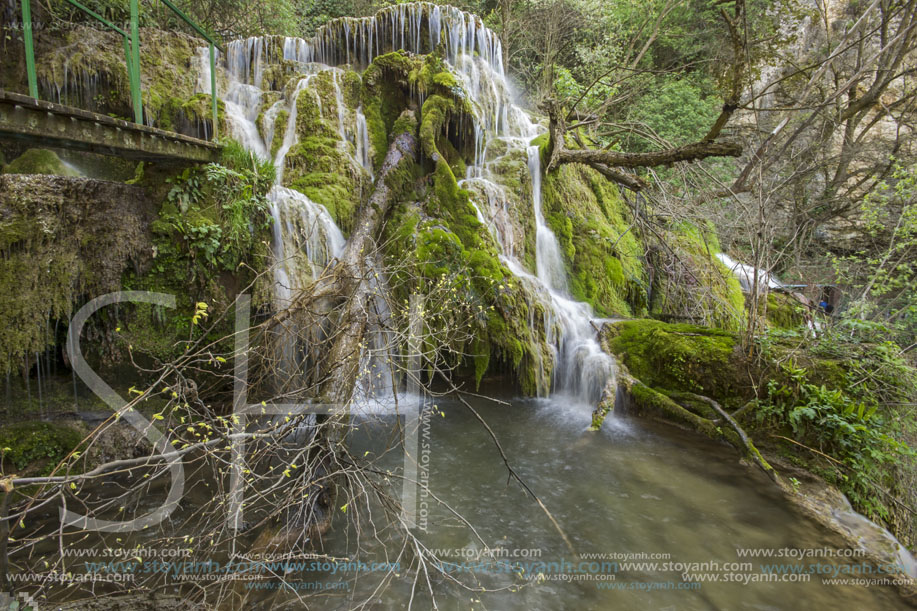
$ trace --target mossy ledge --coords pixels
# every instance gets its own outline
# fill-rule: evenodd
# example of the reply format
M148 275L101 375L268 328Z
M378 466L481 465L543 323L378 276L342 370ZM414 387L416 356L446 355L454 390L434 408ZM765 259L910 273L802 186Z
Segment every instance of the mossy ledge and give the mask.
M0 174L0 254L0 286L8 287L0 295L0 372L22 366L26 356L43 351L58 340L46 328L56 320L68 320L75 306L87 296L93 297L121 289L121 275L127 268L142 272L149 269L153 253L150 227L156 206L141 187L81 178L44 175Z
M42 174L74 177L79 176L79 172L64 164L54 151L46 149L29 149L8 164L2 167L2 173L11 174Z

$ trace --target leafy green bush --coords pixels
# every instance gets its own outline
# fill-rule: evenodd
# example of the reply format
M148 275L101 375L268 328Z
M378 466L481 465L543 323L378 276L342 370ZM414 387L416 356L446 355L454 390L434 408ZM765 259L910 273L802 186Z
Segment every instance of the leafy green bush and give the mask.
M638 99L630 108L629 120L643 123L661 139L677 145L700 139L710 128L719 113L721 102L712 92L712 86L705 82L698 82L697 78L688 78L660 77L649 91ZM624 147L629 150L644 150L660 147L642 138L635 138Z
M849 316L878 322L897 341L903 345L913 343L917 332L917 270L914 253L917 248L917 164L906 166L897 163L889 178L880 182L860 203L859 223L864 240L863 248L855 252L834 257L833 262L836 276L842 280L852 298L848 308Z
M79 445L84 436L77 431L65 426L42 422L24 422L5 426L0 431L0 454L5 465L14 467L18 470L22 470L35 461L48 459L48 463L44 470L45 473L49 472L58 462Z
M292 34L299 31L295 6L301 3L290 0L176 0L175 4L202 27L212 33L224 38L242 37L265 34ZM192 33L190 27L185 24L180 17L156 1L141 0L139 15L141 26L183 30ZM108 20L117 23L126 23L130 17L130 5L128 0L94 0L89 6ZM67 21L83 21L95 27L97 22L83 12L64 2L56 1L48 4L54 16Z
M125 289L148 290L176 295L177 305L175 309L147 304L135 304L131 309L132 315L121 323L124 346L162 361L175 358L189 338L202 333L201 326L195 324L195 313L199 304L208 303L221 325L208 330L214 341L231 336L232 315L222 317L223 309L231 306L237 290L254 284L252 294L257 303L264 303L267 283L255 270L265 269L268 263L271 219L266 195L272 186L274 175L273 164L259 160L233 141L225 141L221 162L186 169L167 181L171 187L152 226L154 254L151 269L140 274L131 270L122 278Z
M843 390L810 383L806 369L787 362L781 367L786 378L783 382L772 379L768 382L766 399L761 404L757 414L759 425L771 425L779 429L788 428L797 442L806 446L816 454L815 459L825 458L828 462L820 472L830 481L838 486L857 509L871 518L889 522L892 516L889 502L890 490L895 489L895 468L916 454L909 446L893 436L893 427L885 414L881 413L874 397L865 400L852 397Z
M274 168L272 163L263 161L246 151L234 140L224 141L222 164L209 164L199 168L187 168L181 175L169 181L173 183L154 229L158 234L174 238L158 244L163 254L180 257L189 256L192 260L203 263L212 270L234 271L239 264L256 245L258 231L269 227L268 202L265 196L273 181ZM155 267L163 272L166 259Z

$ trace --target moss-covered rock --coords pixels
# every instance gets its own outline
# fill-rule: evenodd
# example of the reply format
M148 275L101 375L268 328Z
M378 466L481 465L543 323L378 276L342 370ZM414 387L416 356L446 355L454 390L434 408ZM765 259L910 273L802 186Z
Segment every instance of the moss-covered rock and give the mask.
M640 415L652 417L668 422L686 426L712 438L717 438L721 433L713 423L705 417L697 414L677 403L666 394L642 383L636 383L631 386L630 391L632 403L632 412Z
M186 99L175 97L167 98L163 103L160 111L155 121L155 125L161 129L180 133L203 139L211 139L213 135L213 118L211 98L210 94L197 93ZM228 125L225 116L225 106L222 100L217 99L217 111L218 131L221 136L229 133Z
M78 171L64 164L54 151L46 149L29 149L2 169L5 174L45 174L71 177L81 175Z
M355 158L354 142L356 131L355 104L360 86L359 76L351 71L325 70L309 78L308 86L299 92L296 105L296 128L298 141L285 156L284 184L301 192L315 202L324 206L345 233L349 233L355 213L370 194L372 180ZM277 142L281 141L285 128L285 113L279 113L276 120L272 150L276 151Z
M38 37L40 48L36 55L36 69L43 97L72 106L131 120L134 116L122 36L112 31L78 25L65 31L62 37ZM176 31L142 28L139 34L142 42L141 63L141 84L143 108L145 121L163 129L178 129L183 105L195 96L197 83L196 48L202 44L200 40ZM188 115L184 124L189 127L196 117ZM209 111L197 117L211 117Z
M546 221L559 240L568 269L571 293L576 299L590 303L599 316L628 317L645 313L647 301L647 280L642 261L644 250L634 226L633 216L615 186L592 169L580 165L566 164L545 177L543 188L543 209Z
M766 319L770 326L777 328L788 329L797 328L806 324L805 305L793 296L783 293L769 292L767 298Z
M468 191L460 187L439 143L449 131L448 124L467 111L460 100L432 94L424 103L420 131L421 142L426 155L434 164L432 192L424 205L428 213L443 220L461 249L450 257L451 263L465 269L470 279L470 288L478 299L490 304L479 340L488 343L494 360L512 365L524 393L543 395L549 391L550 372L553 368L552 354L545 341L544 306L525 284L514 281L513 276L499 259L497 246L488 230L479 221ZM479 360L475 365L476 375L480 378L483 367Z
M603 346L621 359L632 375L648 386L658 390L690 392L706 395L726 404L738 407L749 391L741 381L740 368L741 354L737 350L737 339L733 334L717 329L686 324L671 324L647 319L620 322L604 326L602 336Z
M737 278L714 256L721 251L713 225L703 226L684 221L672 224L660 233L664 244L655 244L650 250L648 258L655 271L650 304L650 315L663 320L679 322L684 321L737 331L743 328L745 317L745 299Z
M468 346L450 347L465 355L478 382L488 371L504 366L514 371L525 394L547 394L553 362L551 351L545 343L544 306L530 289L514 281L512 275L500 261L497 246L488 230L479 221L469 191L459 186L455 173L462 170L473 150L473 134L465 131L462 124L472 124L467 115L469 108L460 94L449 89L454 84L440 76L437 80L439 60L410 58L396 52L377 60L364 76L365 92L379 89L378 77L383 71L392 74L389 83L413 84L431 91L421 108L419 129L410 124L401 125L398 117L389 119L392 133L405 129L418 131L425 160L414 169L416 178L431 169L429 179L415 184L408 198L417 200L397 206L388 224L383 242L387 245L387 258L393 270L392 287L401 298L448 279L456 288L455 301L476 311L476 329L474 341ZM407 109L412 107L412 97L387 85L387 113L399 102ZM373 103L364 96L364 105Z
M79 178L12 174L0 176L0 282L0 351L0 372L23 364L24 355L42 351L57 339L47 330L54 320L67 320L76 302L121 289L121 275L126 269L148 270L152 256L152 242L149 228L156 206L139 187Z
M16 472L20 473L32 471L38 474L48 474L65 456L78 447L84 436L79 430L69 426L46 422L30 421L5 425L0 430L0 457L4 473Z
M173 310L149 304L136 304L124 318L121 334L129 344L161 360L167 360L181 354L184 345L177 340L197 332L193 320L198 302L206 303L210 316L217 317L226 312L223 323L210 330L212 341L223 339L232 333L232 304L239 291L251 284L255 308L270 303L270 281L255 271L267 269L270 263L270 221L266 196L274 177L273 164L258 161L230 140L224 148L221 163L187 169L169 179L172 186L149 229L152 237L153 259L149 268L139 273L127 269L122 278L124 287L133 290L148 290L176 295L177 307Z
M416 107L412 100L410 75L418 68L418 60L402 51L379 55L362 74L361 104L366 118L370 141L374 156L373 160L375 169L380 167L388 148L389 135L395 122L405 108Z

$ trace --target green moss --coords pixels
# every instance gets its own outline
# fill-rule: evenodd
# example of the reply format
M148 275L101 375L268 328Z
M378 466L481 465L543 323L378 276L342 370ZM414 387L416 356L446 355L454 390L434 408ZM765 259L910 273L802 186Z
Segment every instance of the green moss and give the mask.
M432 227L417 236L417 257L420 263L422 274L432 279L452 271L455 262L464 259L463 247L458 237L453 233L438 227Z
M367 129L370 142L373 152L373 166L377 168L381 167L388 147L388 132L385 121L383 117L383 105L381 99L367 93L363 100L363 110L365 118L367 122Z
M415 272L397 276L392 280L393 289L404 297L444 278L452 278L461 290L455 297L458 302L478 305L480 315L474 343L468 356L478 382L491 367L502 362L515 371L525 394L546 394L550 379L550 361L544 341L544 328L528 326L530 319L542 326L544 318L543 313L529 317L528 312L537 307L532 296L510 281L511 275L500 263L495 246L486 229L478 222L465 190L459 188L448 164L440 155L424 205L426 214L406 206L399 206L388 224L385 242L388 246L388 260L394 262L396 268L414 268Z
M348 107L355 108L361 104L362 80L362 76L357 72L353 70L346 70L343 75L341 85L343 98L345 103Z
M646 281L642 261L643 249L634 227L632 215L615 187L593 170L579 165L565 165L543 178L543 209L546 221L559 240L568 270L571 293L576 299L590 303L598 315L627 317L646 312Z
M736 337L726 331L686 324L670 324L653 320L632 320L605 326L603 333L603 342L607 349L620 357L630 372L644 383L654 388L672 391L687 391L709 396L723 403L733 404L748 391L740 385L741 378L737 370Z
M437 148L443 156L446 161L449 165L454 175L463 176L466 174L467 167L461 155L447 138L441 137L437 139Z
M738 280L732 272L714 256L721 250L712 225L701 227L684 220L673 224L661 233L666 245L654 248L649 259L656 270L650 307L651 315L666 320L686 320L739 332L743 328L745 317L745 298Z
M274 120L273 131L273 135L271 143L270 155L272 159L276 157L281 146L283 145L284 135L286 131L289 118L289 112L285 109L281 109L277 114Z
M324 71L313 77L308 88L303 90L297 98L296 128L299 139L298 143L290 149L285 159L284 184L301 192L317 203L325 206L332 217L345 233L350 233L355 213L368 196L370 188L369 178L362 169L355 165L350 154L341 147L351 145L345 141L342 146L337 121L337 101L334 89L336 85L346 89L346 76L343 83L337 81L334 71ZM283 128L279 132L275 126L275 143L282 140ZM354 109L347 108L345 114L349 115Z
M490 364L490 347L483 341L479 338L475 338L471 347L471 357L473 361L476 390L480 388L481 381L487 372Z
M325 206L331 216L344 232L348 234L352 227L353 217L363 198L363 191L361 177L351 166L349 159L337 147L338 139L318 136L311 136L303 139L291 149L286 158L285 184L303 193L313 201Z
M642 415L654 416L666 421L684 424L712 438L718 437L720 433L712 422L686 409L661 392L641 383L637 383L632 386L630 392L635 412Z
M80 176L79 172L64 165L55 152L47 149L29 149L19 157L15 159L3 169L6 174L47 174L65 176Z
M161 116L171 121L172 128L161 121L158 126L164 129L186 130L190 131L199 124L208 125L207 131L212 134L212 128L213 118L211 98L209 94L198 93L185 100L178 103L171 114L163 113ZM225 106L222 100L218 98L217 103L217 118L219 130L219 134L226 134L230 133L225 116Z
M473 352L469 357L473 364L476 379L480 380L490 368L501 364L513 369L525 394L546 394L549 388L553 356L545 342L544 309L537 296L512 281L512 275L499 260L497 247L489 231L479 222L469 191L458 186L455 173L463 174L468 155L472 153L473 134L460 131L472 123L467 117L469 109L459 90L448 89L442 77L437 84L438 63L427 58L419 71L415 69L410 78L424 87L434 87L435 91L426 98L421 113L419 138L424 156L432 166L432 183L423 204L427 216L438 220L431 232L422 221L417 227L417 249L412 254L426 274L457 274L467 278L465 300L481 304L481 318Z
M292 60L272 59L271 62L266 62L262 66L262 76L261 89L266 92L282 92L292 79L301 77L301 65ZM282 55L282 50L278 48L274 52ZM267 105L272 103L266 100ZM268 39L269 44L272 39ZM277 54L273 57L277 58Z
M766 319L770 325L777 328L790 329L799 327L806 323L803 304L793 296L781 293L769 292L767 299Z
M195 44L191 38L164 31L150 29L143 32L143 49L141 53L141 73L143 96L145 111L157 119L164 115L163 110L171 99L188 99L194 96L196 84L196 71L192 69L191 61L195 54ZM209 105L209 94L206 99Z
M496 140L488 144L487 168L494 181L502 187L501 200L502 220L510 225L502 230L514 236L513 254L528 270L534 270L536 266L535 245L536 227L535 218L532 212L532 184L528 166L527 154L524 149L510 149L504 141ZM475 181L467 183L473 198L482 210L486 210L489 205L491 196L485 186Z
M74 25L63 33L57 44L48 46L36 55L36 69L39 81L45 83L69 84L61 90L61 103L133 121L133 109L122 37L117 33L101 28ZM145 27L141 33L143 49L140 55L141 67L141 84L144 120L164 129L177 128L177 113L184 102L195 95L197 71L192 68L192 61L198 41L184 34ZM205 116L210 117L208 95L208 111Z
M417 119L414 112L409 110L405 110L394 123L391 130L391 135L393 138L401 134L406 133L416 135L418 127Z
M851 382L862 380L862 372L857 370L857 363L871 358L876 351L872 346L852 343L843 346L844 357L835 355L827 356L815 353L810 340L805 340L801 338L789 339L767 342L767 347L762 349L763 356L771 366L767 370L768 377L776 380L781 384L790 384L794 382L779 364L791 363L795 367L804 370L809 381L813 384L831 389L839 389L848 393L855 392ZM869 387L860 384L859 389L866 391L865 396L859 398L870 400ZM881 377L881 371L877 370L874 375Z
M439 156L437 141L447 120L454 110L455 105L453 100L439 95L433 95L424 102L422 113L422 119L420 127L420 140L424 154L436 162Z
M411 75L422 60L411 56L402 51L377 56L363 74L360 97L374 156L374 167L380 168L388 148L389 137L395 122L403 110L409 107L410 93L412 89Z
M84 437L80 432L67 426L44 422L32 421L8 425L0 429L0 450L5 472L10 472L10 466L20 471L39 461L43 463L41 474L50 473L60 460L77 448Z
M266 195L274 180L274 168L270 162L262 162L233 141L227 141L222 152L222 163L187 169L169 179L173 186L160 208L157 219L151 224L154 257L150 268L142 273L127 271L121 279L124 289L147 290L176 295L177 307L172 309L146 304L135 304L123 318L121 336L133 347L160 360L169 360L181 354L185 344L181 340L203 332L191 322L197 302L206 302L213 320L226 313L220 324L211 329L209 339L215 341L231 337L233 300L238 289L255 283L254 294L256 305L265 303L269 293L264 280L253 271L266 269L269 262L270 220Z
M529 144L531 146L538 146L542 151L542 155L544 155L546 147L547 147L550 141L550 136L548 133L544 133L532 139Z
M454 89L459 86L458 82L451 72L443 71L434 75L433 80L434 83L448 89Z
M138 266L145 266L149 260L152 246L149 238L146 201L142 190L118 183L101 181L72 181L53 176L26 177L4 174L0 179L0 324L0 373L24 365L25 358L54 345L60 338L53 333L55 321L68 321L75 303L120 289L120 274L132 261ZM107 344L103 339L98 346Z

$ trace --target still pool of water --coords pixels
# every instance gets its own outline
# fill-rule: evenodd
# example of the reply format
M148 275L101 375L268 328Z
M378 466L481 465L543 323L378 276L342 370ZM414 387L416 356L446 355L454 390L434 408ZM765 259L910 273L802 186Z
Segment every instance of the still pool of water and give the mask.
M486 609L540 611L567 609L909 609L891 586L827 585L817 573L806 583L762 582L762 564L803 565L806 570L843 570L856 560L824 558L763 560L737 557L737 548L844 549L842 540L794 510L763 475L740 464L736 452L677 429L619 415L608 419L601 432L589 432L590 409L555 398L536 400L511 400L507 406L479 399L472 404L491 427L516 471L544 503L578 554L669 554L668 559L644 559L637 562L712 563L696 572L722 575L721 579L753 579L747 583L708 581L684 590L681 571L663 571L663 566L619 566L613 580L557 581L557 568L548 567L544 580L518 589L521 579L481 565L482 561L453 555L452 561L483 570L457 576L466 584L499 591L471 592L434 573L430 576L439 609ZM502 565L538 567L525 562L578 562L544 511L514 482L507 483L507 471L489 434L467 409L450 399L435 402L444 415L434 414L420 431L421 444L429 443L427 455L429 491L470 522L490 547L517 550L529 557L501 557ZM419 539L431 549L482 550L482 545L450 509L427 497L429 513ZM322 608L345 608L366 600L370 609L401 609L410 601L412 580L401 576L379 595L373 577L362 576L347 594L339 592L322 601ZM355 455L381 448L390 440L395 419L389 415L359 419L359 431L352 444ZM421 577L413 601L414 609L432 608ZM383 546L365 542L360 560L381 560ZM332 533L325 545L343 552L346 545ZM727 571L726 563L751 562L753 567ZM273 598L273 605L282 605L283 596Z

